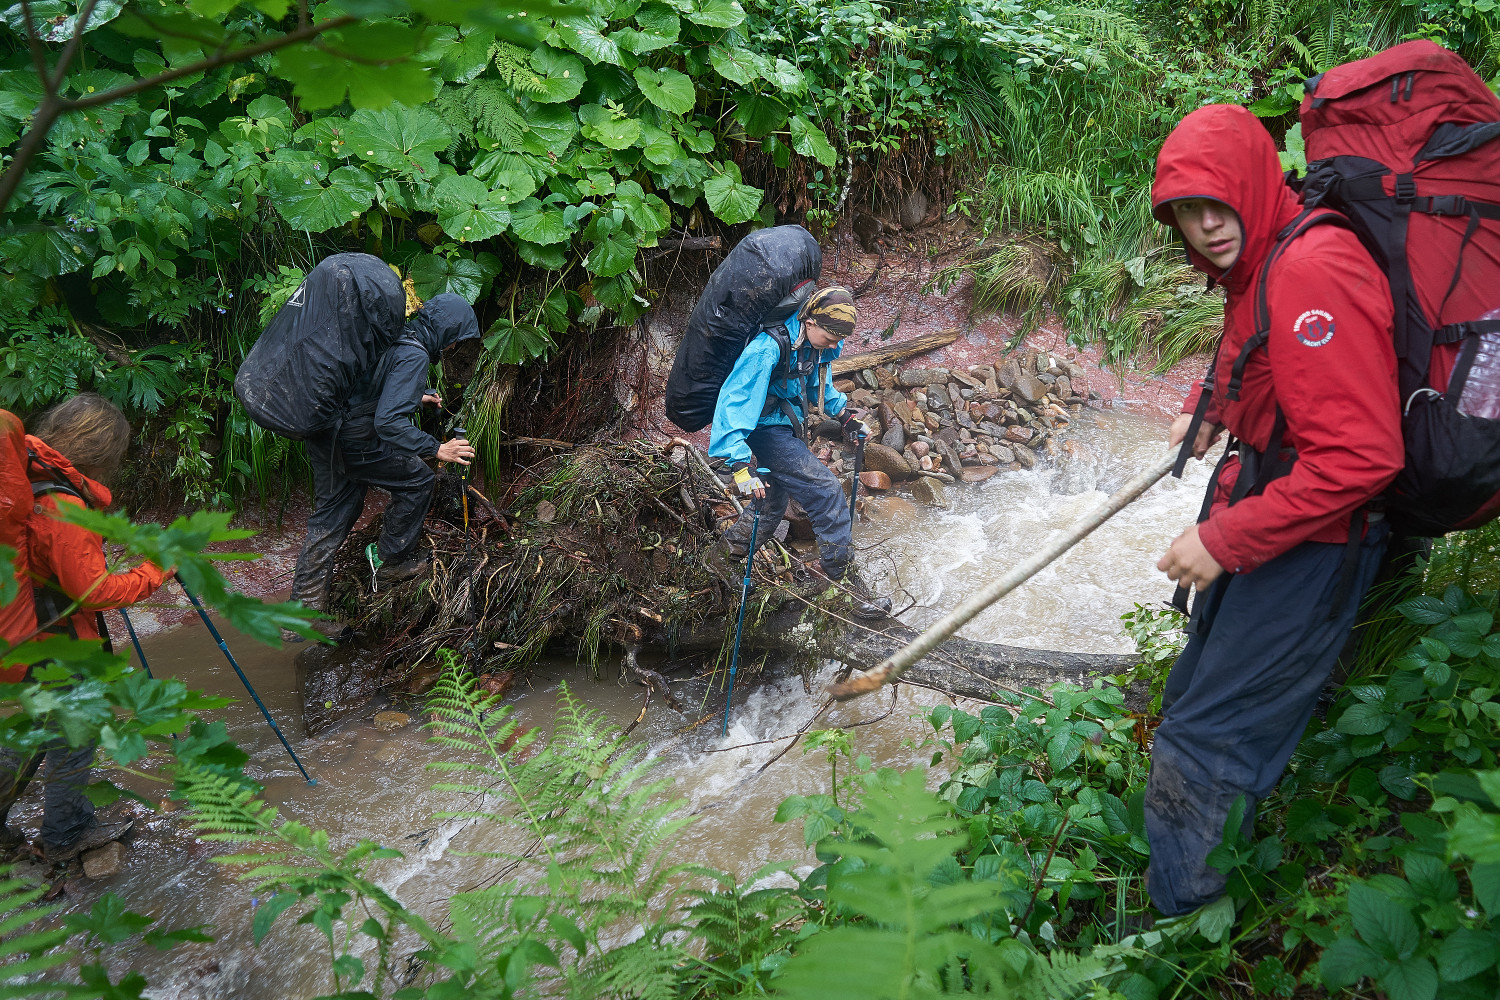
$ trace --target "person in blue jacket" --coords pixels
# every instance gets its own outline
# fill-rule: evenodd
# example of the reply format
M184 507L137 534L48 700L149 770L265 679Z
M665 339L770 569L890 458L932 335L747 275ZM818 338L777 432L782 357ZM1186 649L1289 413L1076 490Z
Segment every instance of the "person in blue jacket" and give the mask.
M841 581L855 601L856 614L869 619L887 616L892 606L888 598L876 598L853 568L850 510L840 482L808 448L805 429L812 399L815 404L820 381L823 413L840 419L846 439L853 440L862 429L844 394L832 386L831 362L840 355L842 340L853 332L856 315L851 293L841 286L818 289L782 329L761 331L747 345L720 390L711 429L709 455L728 460L735 484L743 495L754 496L761 515L756 547L768 540L794 497L808 514L819 542L821 570L832 580ZM747 556L753 517L748 509L725 534L725 541L735 557Z

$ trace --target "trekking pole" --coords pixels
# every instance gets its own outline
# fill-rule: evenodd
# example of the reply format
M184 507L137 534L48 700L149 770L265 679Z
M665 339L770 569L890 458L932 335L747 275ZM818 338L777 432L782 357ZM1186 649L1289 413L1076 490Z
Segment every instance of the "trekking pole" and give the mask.
M909 644L891 655L870 671L828 689L832 696L840 701L877 690L883 685L895 681L914 664L983 610L1013 590L1062 555L1170 472L1176 460L1178 450L1174 447L1168 454L1130 480L1100 507L1051 540L1021 564L975 593Z
M850 506L851 530L855 521L856 503L862 468L867 434L864 430L858 431L855 457L854 474L851 486Z
M750 542L742 584L742 592L735 631L725 710L720 737L727 736L727 731L740 646L741 634L751 583L751 576L758 532L759 505L755 503L752 507L753 516Z
M122 607L118 609L126 627L131 642L145 672L150 680L154 678L136 633L126 610Z
M316 780L310 777L275 721L230 651L224 639L214 625L196 596L179 579L178 582L196 610L199 617L205 625L268 723L309 785L316 785Z
M466 555L469 547L470 527L468 496L468 484L472 462L472 458L470 463L460 465L461 502L463 520ZM450 439L467 439L467 429L460 425L456 425L450 432Z

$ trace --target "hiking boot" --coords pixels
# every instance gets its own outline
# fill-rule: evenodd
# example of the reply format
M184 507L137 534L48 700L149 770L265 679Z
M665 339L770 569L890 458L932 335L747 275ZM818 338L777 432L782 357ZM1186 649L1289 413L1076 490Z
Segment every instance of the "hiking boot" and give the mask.
M846 595L852 601L854 617L864 620L877 620L889 617L893 605L889 598L876 595L863 580L857 572L851 569L842 577L841 586Z
M111 807L95 813L86 829L78 836L66 844L56 845L39 840L38 845L46 862L56 864L68 861L83 853L120 839L132 829L134 819L122 809Z
M399 560L382 563L376 571L376 578L380 583L389 585L424 575L430 568L433 561L429 552Z

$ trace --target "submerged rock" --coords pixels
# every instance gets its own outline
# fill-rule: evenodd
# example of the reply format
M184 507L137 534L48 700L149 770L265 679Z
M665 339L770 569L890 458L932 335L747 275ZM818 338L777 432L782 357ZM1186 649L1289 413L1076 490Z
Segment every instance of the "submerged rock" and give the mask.
M112 877L120 873L124 868L125 846L116 840L93 850L85 852L82 856L84 872L88 878L97 880Z
M912 469L900 452L881 444L871 442L866 445L863 467L867 470L885 473L893 481L902 481L911 477Z
M384 711L374 714L373 723L376 729L382 731L394 731L410 724L412 718L406 713L395 711Z
M922 475L912 482L911 488L913 497L919 502L929 506L945 508L949 505L942 486L936 479Z

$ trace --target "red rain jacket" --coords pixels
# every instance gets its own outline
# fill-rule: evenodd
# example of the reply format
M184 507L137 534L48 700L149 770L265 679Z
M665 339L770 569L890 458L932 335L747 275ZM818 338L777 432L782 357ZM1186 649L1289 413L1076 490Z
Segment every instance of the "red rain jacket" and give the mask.
M1215 506L1198 533L1209 553L1229 572L1247 572L1305 541L1347 543L1351 514L1382 491L1405 464L1392 332L1392 307L1387 280L1351 231L1333 223L1314 226L1291 244L1268 274L1269 341L1247 361L1239 401L1228 401L1224 395L1234 361L1253 332L1256 281L1279 231L1299 213L1299 204L1283 181L1274 141L1256 117L1238 105L1210 105L1187 115L1171 133L1159 154L1153 193L1153 214L1166 225L1176 227L1169 201L1191 197L1210 198L1228 205L1239 215L1243 232L1241 256L1224 272L1189 247L1191 263L1227 288L1224 331L1216 372L1217 388L1207 416L1258 451L1268 448L1278 403L1287 418L1285 444L1299 455L1290 473L1231 507L1226 502L1240 469L1237 458L1229 458L1221 476ZM1202 384L1185 401L1184 412L1194 410Z
M12 647L35 631L36 623L31 582L26 572L26 527L33 505L27 470L27 455L24 428L20 419L7 411L0 410L0 544L16 550L14 570L19 589L15 600L0 609L0 637L7 647ZM0 683L18 682L24 678L26 666L13 666L8 668L0 667Z
M160 587L166 577L161 569L149 561L129 570L111 574L107 568L101 535L53 517L59 503L84 506L79 499L60 492L37 495L28 527L29 568L38 580L56 579L60 589L71 599L82 599L82 609L70 618L79 639L100 639L96 611L126 607L143 599ZM75 490L90 498L94 507L103 510L113 502L109 489L83 475L60 453L38 438L27 434L26 443L37 458L61 471ZM32 481L54 481L49 471L32 462L29 470Z

